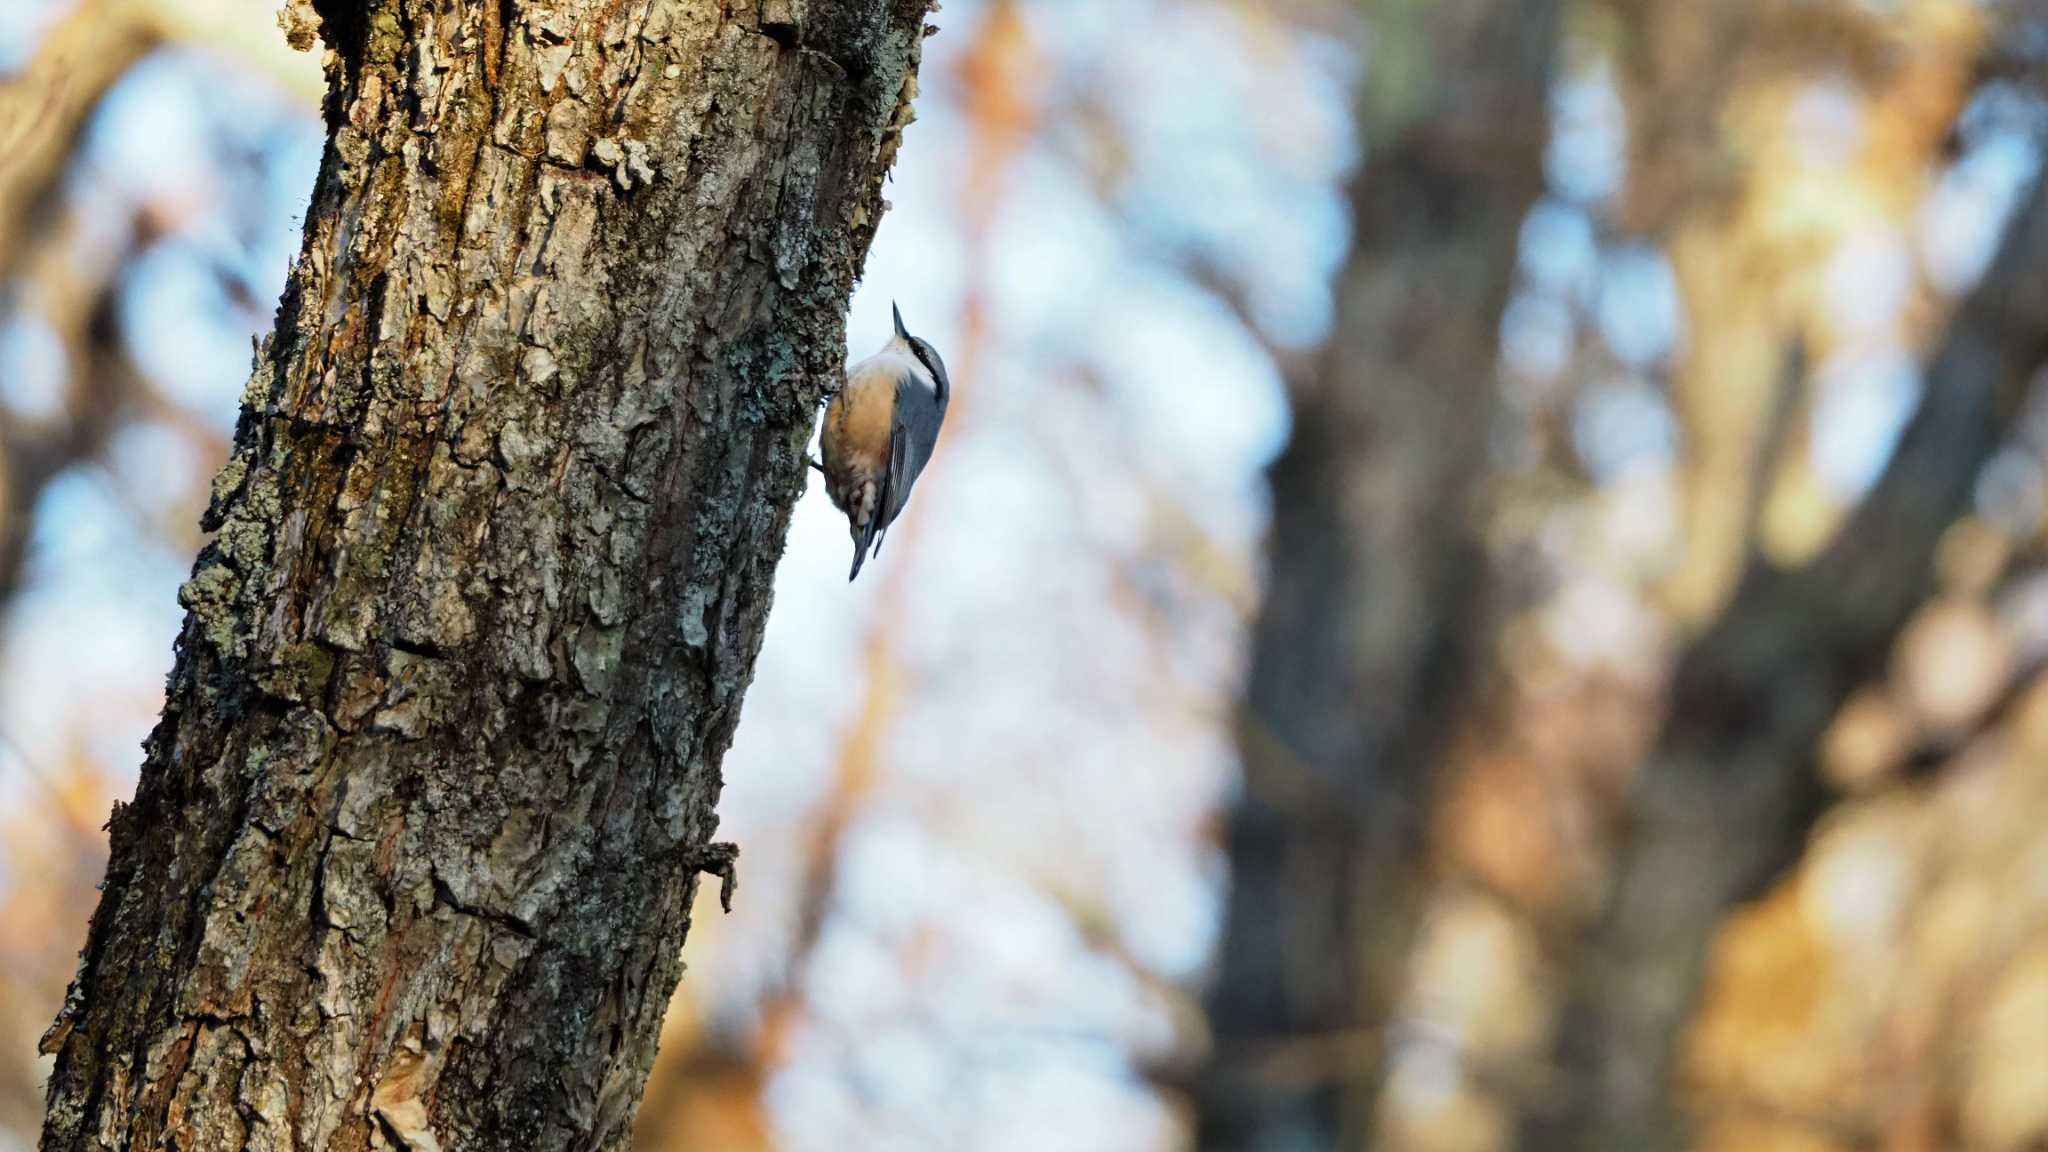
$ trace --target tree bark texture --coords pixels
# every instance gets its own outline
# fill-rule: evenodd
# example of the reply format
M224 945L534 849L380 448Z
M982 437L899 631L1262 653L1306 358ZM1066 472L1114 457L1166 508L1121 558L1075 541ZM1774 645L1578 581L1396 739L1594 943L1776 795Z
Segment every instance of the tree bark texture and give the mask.
M1944 531L1968 509L1975 480L2011 426L2048 355L2048 185L2041 185L2013 223L2000 257L1959 310L1925 374L1925 397L1882 479L1829 549L1807 567L1787 572L1753 561L1725 614L1684 653L1673 678L1667 722L1643 773L1609 911L1580 967L1561 1042L1565 1106L1532 1121L1522 1143L1527 1148L1674 1150L1687 1146L1686 1119L1674 1051L1696 999L1712 935L1734 903L1758 896L1796 857L1825 798L1812 762L1819 735L1853 690L1878 675L1900 627L1934 588L1934 553Z
M135 799L112 816L111 862L76 982L44 1045L55 1054L44 1149L614 1148L625 1146L683 944L728 747L753 666L821 388L842 373L844 307L884 204L879 196L914 95L927 0L332 0L315 5L329 46L329 144L275 333L258 354L235 439L205 524L216 533L180 594L189 615Z
M1379 1058L1379 1031L1407 949L1427 795L1467 661L1465 638L1479 609L1482 563L1472 512L1496 405L1497 324L1511 285L1521 220L1539 190L1556 5L1515 0L1461 0L1430 5L1375 4L1364 114L1367 161L1351 192L1355 244L1338 284L1334 333L1312 378L1296 391L1292 440L1272 470L1271 568L1239 730L1246 791L1231 819L1227 842L1233 877L1218 975L1209 997L1216 1050L1198 1091L1201 1145L1222 1150L1362 1146Z

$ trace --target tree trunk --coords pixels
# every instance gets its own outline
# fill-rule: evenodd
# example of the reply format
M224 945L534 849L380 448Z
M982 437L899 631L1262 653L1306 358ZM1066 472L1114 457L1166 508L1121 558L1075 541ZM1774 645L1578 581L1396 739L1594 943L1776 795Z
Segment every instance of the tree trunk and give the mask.
M1663 1152L1686 1147L1688 1133L1673 1051L1694 1005L1711 938L1731 905L1756 896L1797 856L1824 798L1812 763L1816 741L1851 691L1879 673L1900 626L1933 589L1934 553L1945 529L1967 510L1976 478L2005 435L2048 354L2048 183L2038 187L2012 227L1999 259L1960 309L1926 373L1925 398L1883 478L1830 548L1810 566L1789 573L1753 562L1723 617L1684 653L1674 676L1668 720L1646 764L1608 916L1583 960L1560 1044L1568 1091L1563 1109L1534 1119L1522 1142L1529 1149L1628 1149Z
M927 0L364 0L327 0L330 140L275 334L258 355L235 440L205 524L217 533L180 593L189 615L135 799L113 814L110 866L79 974L45 1048L56 1055L43 1148L622 1148L675 982L698 869L710 865L720 767L754 663L820 389L842 371L844 306L883 207L879 193L913 97Z
M1359 1146L1364 1137L1385 1010L1406 949L1431 772L1447 732L1482 586L1472 504L1495 411L1497 328L1515 264L1518 228L1539 187L1556 5L1515 0L1462 0L1432 5L1372 5L1373 52L1364 113L1368 160L1352 191L1355 245L1337 287L1336 325L1313 380L1296 391L1293 439L1273 470L1272 564L1240 726L1246 785L1227 837L1233 879L1217 981L1209 999L1217 1049L1198 1092L1202 1146L1217 1149Z

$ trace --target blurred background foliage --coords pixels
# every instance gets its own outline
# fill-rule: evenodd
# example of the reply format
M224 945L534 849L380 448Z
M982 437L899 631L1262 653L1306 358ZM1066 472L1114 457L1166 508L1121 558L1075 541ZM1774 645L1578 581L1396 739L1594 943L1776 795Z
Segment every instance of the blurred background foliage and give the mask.
M944 450L869 581L843 584L844 527L814 489L799 508L760 665L727 770L723 836L745 847L736 912L702 908L638 1129L645 1150L1695 1147L1723 1152L2048 1149L2048 401L2032 384L2048 345L2048 246L2012 221L2036 195L2048 23L2019 0L1442 0L947 0L884 227L851 315L854 352L884 338L891 299L946 355L959 388ZM321 150L318 57L287 48L269 0L0 0L0 1149L33 1147L46 1069L34 1046L64 993L102 868L105 811L130 791L180 616L175 603L258 334L270 324ZM1533 99L1503 87L1532 49L1551 66ZM1410 589L1310 611L1329 587Z

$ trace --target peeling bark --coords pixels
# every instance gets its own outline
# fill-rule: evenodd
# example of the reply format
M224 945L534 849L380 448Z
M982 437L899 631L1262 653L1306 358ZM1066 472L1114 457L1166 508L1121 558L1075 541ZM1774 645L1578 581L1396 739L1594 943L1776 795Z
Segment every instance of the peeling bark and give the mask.
M229 461L204 524L215 534L180 593L189 615L135 800L114 812L109 870L79 974L45 1047L56 1055L43 1148L623 1148L675 982L699 867L709 866L720 767L754 663L820 389L842 371L844 307L883 206L879 193L914 94L927 0L813 0L761 6L709 0L329 0L329 144L275 333L258 354Z
M1557 6L1546 2L1460 0L1432 5L1375 3L1366 102L1367 161L1351 192L1355 245L1337 287L1337 323L1313 379L1295 395L1294 438L1273 468L1272 567L1239 727L1246 785L1227 836L1233 877L1218 976L1209 1001L1217 1048L1198 1090L1202 1148L1364 1147L1378 1072L1381 1023L1409 948L1424 814L1465 671L1484 560L1471 527L1494 412L1497 325L1509 292L1521 222L1539 189Z

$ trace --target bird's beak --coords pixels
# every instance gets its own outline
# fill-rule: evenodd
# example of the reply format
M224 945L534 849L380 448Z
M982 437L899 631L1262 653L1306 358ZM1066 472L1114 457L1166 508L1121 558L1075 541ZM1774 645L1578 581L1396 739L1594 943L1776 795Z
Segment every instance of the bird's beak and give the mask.
M892 300L892 313L894 320L895 333L898 337L908 340L909 334L906 329L900 313L900 309Z

